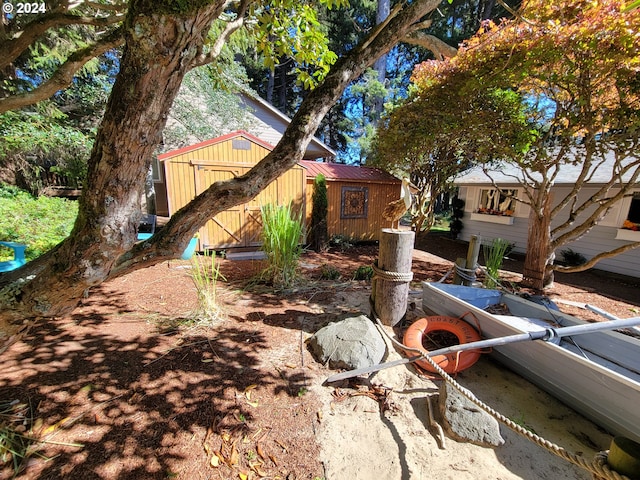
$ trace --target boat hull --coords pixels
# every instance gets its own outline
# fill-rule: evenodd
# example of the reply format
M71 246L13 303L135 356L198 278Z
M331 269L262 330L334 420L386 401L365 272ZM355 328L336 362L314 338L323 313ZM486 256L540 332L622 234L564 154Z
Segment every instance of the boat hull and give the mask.
M564 343L558 344L542 341L531 341L509 344L493 348L492 354L497 360L615 435L622 435L640 443L640 340L617 333L608 331L577 336L573 339L578 346L569 347ZM579 325L587 322L508 294L494 295L492 302L506 304L513 315L494 315L459 298L466 295L459 287L445 284L423 283L423 307L434 314L461 317L473 325L477 322L484 338L495 338L543 329L553 324L563 326Z

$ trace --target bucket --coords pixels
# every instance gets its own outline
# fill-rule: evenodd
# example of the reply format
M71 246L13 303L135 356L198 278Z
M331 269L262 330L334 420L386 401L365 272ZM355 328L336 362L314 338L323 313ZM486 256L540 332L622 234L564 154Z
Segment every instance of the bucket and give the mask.
M195 251L197 245L198 239L199 238L195 237L190 240L190 241L187 247L181 256L181 259L186 260L190 260L193 255Z

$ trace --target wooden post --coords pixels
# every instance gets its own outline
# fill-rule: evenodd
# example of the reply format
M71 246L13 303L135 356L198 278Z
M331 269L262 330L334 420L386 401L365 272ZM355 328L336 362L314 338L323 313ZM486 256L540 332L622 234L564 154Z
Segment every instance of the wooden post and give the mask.
M470 239L466 261L466 269L473 269L477 265L481 243L482 236L477 235L472 235ZM473 282L464 278L463 285L471 286Z
M464 284L463 283L463 279L458 273L458 268L454 268L454 271L453 284L460 285ZM466 266L466 259L460 257L456 259L455 265L456 267L465 268Z
M372 297L375 310L383 324L393 326L399 322L406 314L412 263L412 255L414 246L415 232L407 230L397 231L390 229L382 229L379 244L379 256L377 268L378 272L374 272L375 280L372 285Z

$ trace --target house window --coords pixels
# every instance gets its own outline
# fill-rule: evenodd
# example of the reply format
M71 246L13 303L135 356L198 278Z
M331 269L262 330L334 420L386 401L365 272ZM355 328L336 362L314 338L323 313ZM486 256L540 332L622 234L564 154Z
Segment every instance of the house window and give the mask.
M342 187L341 196L341 218L367 218L368 200L368 187L345 187Z
M517 191L512 189L503 190L493 189L481 189L477 212L475 213L502 216L513 216L514 214L516 201L515 198Z
M633 230L636 231L640 231L640 192L635 192L632 196L628 213L627 217L622 226L623 229Z

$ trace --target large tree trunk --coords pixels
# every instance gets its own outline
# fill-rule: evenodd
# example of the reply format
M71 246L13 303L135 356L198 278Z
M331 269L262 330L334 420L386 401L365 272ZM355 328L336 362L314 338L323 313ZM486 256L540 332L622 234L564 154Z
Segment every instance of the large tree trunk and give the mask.
M184 76L200 49L212 22L218 15L222 2L186 14L156 13L157 5L133 1L129 9L121 68L114 86L90 157L87 178L79 204L79 212L72 234L50 254L29 264L15 275L36 274L35 278L22 287L20 294L10 299L1 297L4 312L0 317L0 332L11 335L27 328L41 316L57 316L75 306L86 290L108 278L116 260L135 243L137 227L141 214L140 201L153 152L159 142L168 112Z
M321 120L351 81L360 76L367 67L415 28L414 24L438 6L440 0L422 0L406 6L382 29L377 29L362 43L337 62L322 83L306 97L281 140L274 150L243 176L215 183L175 214L163 229L147 241L136 243L136 227L140 217L139 202L151 157L165 123L166 117L184 75L200 52L204 38L222 6L217 4L197 7L185 14L175 14L176 4L167 0L170 5L148 1L132 2L125 25L126 44L119 74L94 146L77 221L71 236L50 253L0 279L0 352L23 334L27 328L41 318L68 313L90 288L108 279L179 256L193 235L206 221L220 212L254 198L263 188L301 159Z
M553 272L552 267L554 256L554 252L550 249L551 239L551 230L550 226L551 218L551 195L543 195L540 208L531 208L529 220L529 226L527 242L527 252L523 269L523 285L540 290L541 290L553 283Z

